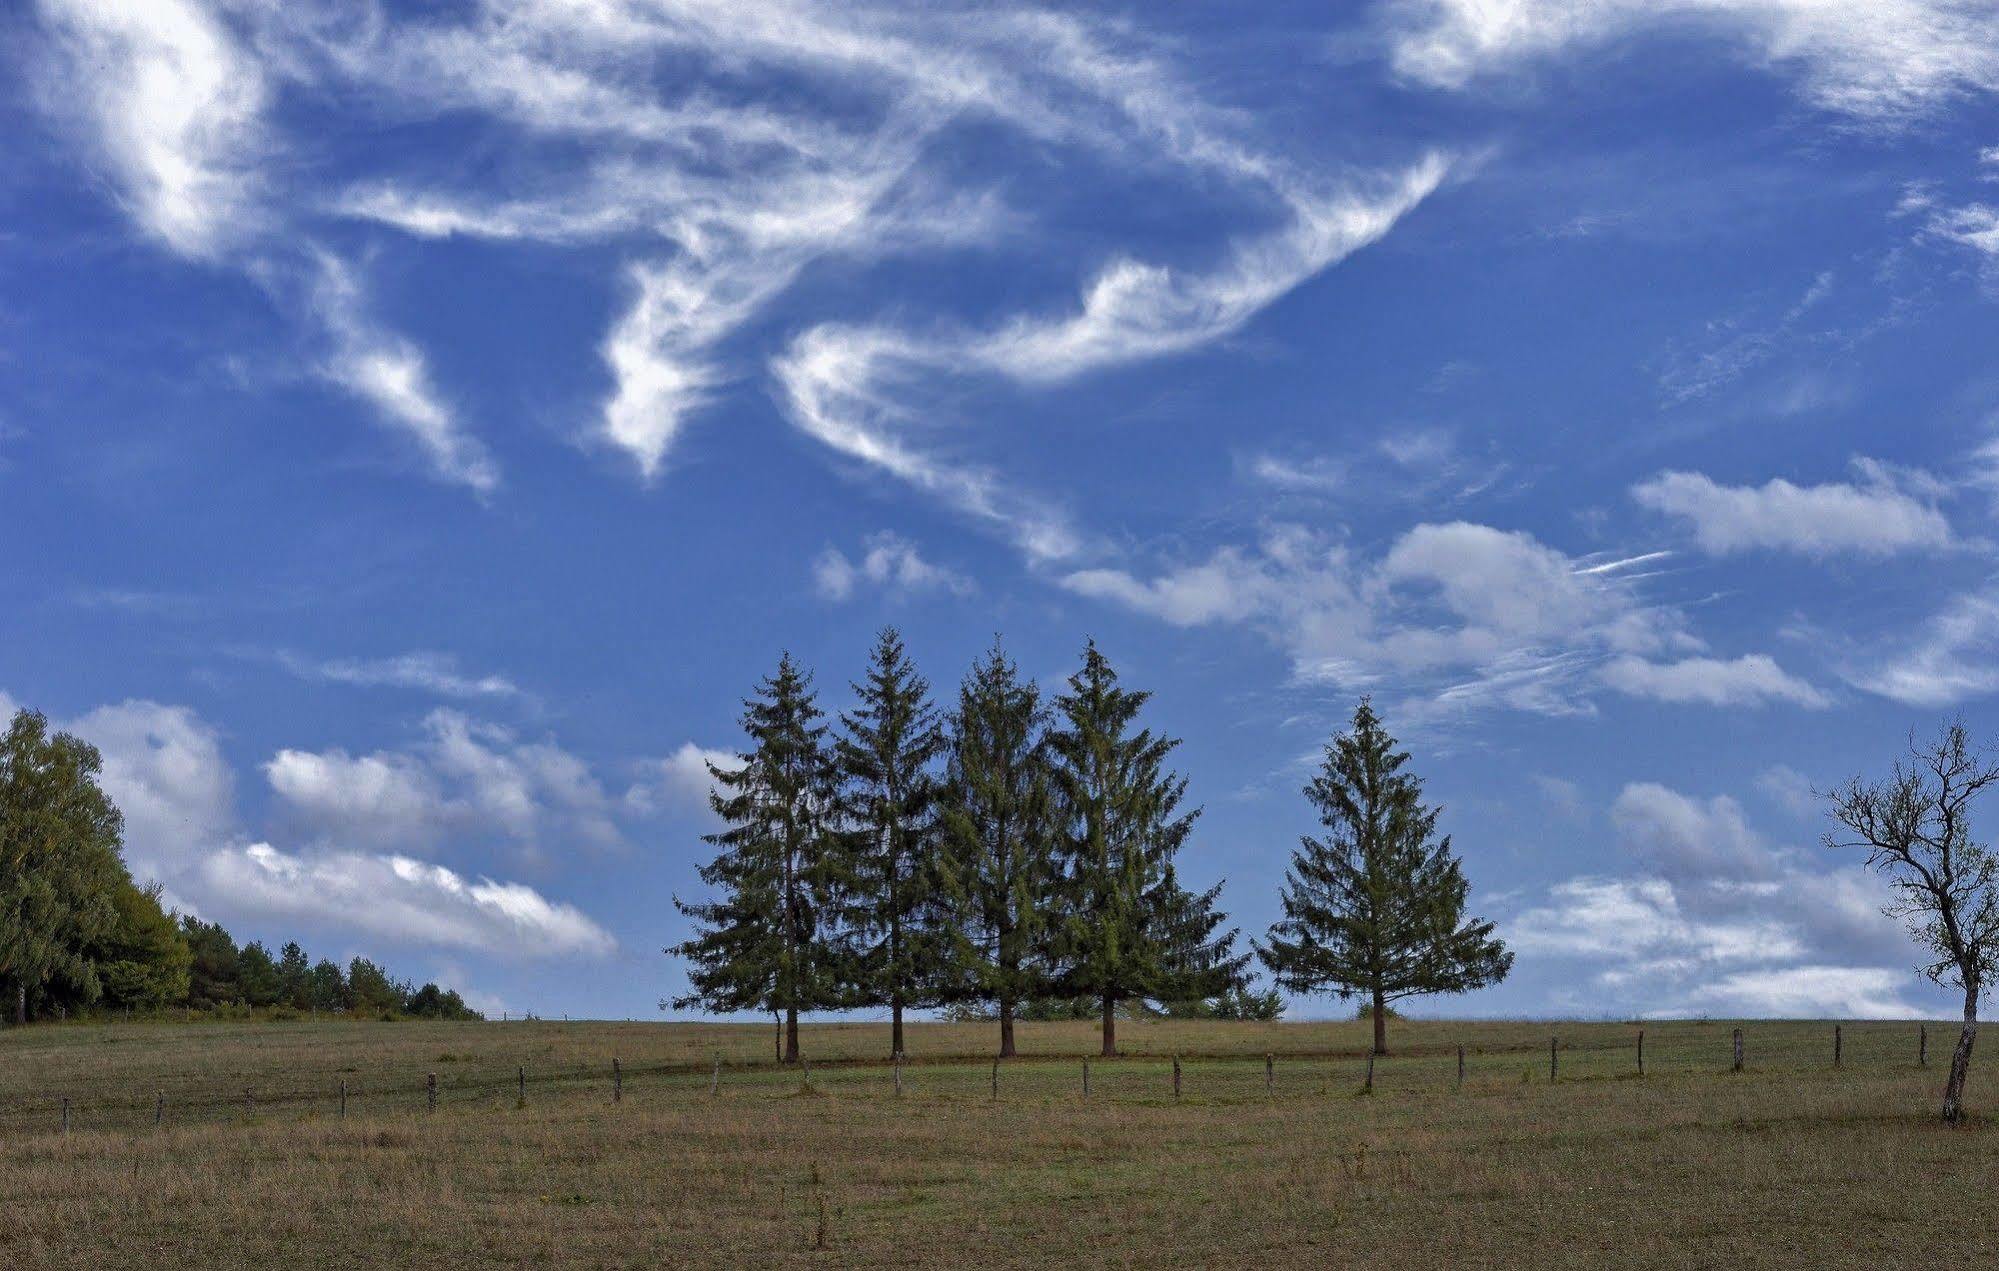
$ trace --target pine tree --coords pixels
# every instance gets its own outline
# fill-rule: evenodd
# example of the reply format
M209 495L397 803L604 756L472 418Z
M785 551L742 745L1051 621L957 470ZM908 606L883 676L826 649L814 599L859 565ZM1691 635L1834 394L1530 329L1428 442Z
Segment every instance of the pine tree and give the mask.
M943 823L957 919L958 966L965 971L961 997L994 1003L1000 1028L999 1055L1015 1055L1014 1023L1018 1007L1048 993L1047 941L1053 917L1058 870L1053 855L1048 774L1040 737L1045 720L1036 684L1022 679L997 643L962 682L958 709L952 717Z
M0 982L11 986L16 1022L26 1022L28 998L54 979L67 984L86 1003L97 999L102 985L85 948L114 932L118 919L114 898L117 887L130 881L119 854L123 823L119 812L96 782L102 761L96 749L66 733L50 734L44 715L22 709L0 735Z
M931 768L945 744L927 684L908 659L899 633L891 626L879 634L864 683L854 685L858 706L840 716L844 734L835 745L846 817L847 886L842 907L848 931L849 977L856 1005L889 1006L892 1020L891 1056L904 1054L904 1008L932 1004L939 996L951 944L940 854L938 780Z
M278 972L281 988L281 1000L295 1009L304 1010L311 1006L311 965L301 946L294 940L282 946L278 963Z
M717 1012L764 1010L784 1014L784 1062L798 1061L798 1013L837 1004L841 960L830 926L842 881L842 848L832 823L838 783L809 679L786 654L774 676L763 679L740 720L750 743L737 769L709 768L718 789L711 793L711 806L728 827L703 839L718 849L715 859L699 872L704 883L722 893L716 901L689 905L675 897L676 908L699 924L698 934L667 951L689 960L692 992L673 1001L676 1010L696 1005Z
M1435 837L1440 810L1423 804L1421 780L1404 770L1409 760L1363 698L1348 729L1328 744L1320 772L1304 790L1327 832L1323 838L1303 836L1280 896L1284 914L1258 952L1282 989L1308 994L1331 992L1342 999L1361 997L1372 1006L1374 1052L1385 1055L1387 1004L1407 996L1464 992L1500 982L1514 958L1492 934L1495 925L1463 916L1469 887L1448 837Z
M1056 843L1064 865L1065 910L1057 942L1064 993L1088 994L1101 1002L1104 1056L1116 1055L1115 1020L1120 1001L1139 998L1176 1000L1217 995L1239 984L1246 957L1232 954L1234 931L1216 934L1223 917L1213 909L1220 887L1197 895L1180 888L1172 865L1200 813L1179 811L1187 782L1163 766L1178 740L1131 729L1150 694L1121 689L1110 665L1092 641L1085 649L1084 665L1055 704L1059 725L1048 735L1052 782L1064 824Z

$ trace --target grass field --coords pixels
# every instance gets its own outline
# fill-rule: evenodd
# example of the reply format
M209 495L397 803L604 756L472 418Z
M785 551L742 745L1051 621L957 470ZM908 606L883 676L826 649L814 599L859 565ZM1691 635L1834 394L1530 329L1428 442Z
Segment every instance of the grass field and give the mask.
M1092 1062L1090 1097L1082 1094L1082 1058L1096 1048L1091 1024L1026 1025L993 1097L990 1025L916 1025L898 1097L882 1024L809 1027L812 1085L772 1064L769 1028L703 1024L143 1023L35 1027L0 1032L0 1259L17 1266L687 1265L1086 1266L1890 1266L1999 1265L1999 1084L1988 1077L1996 1037L1984 1036L1969 1091L1974 1120L1953 1131L1932 1121L1953 1028L1931 1025L1928 1069L1918 1069L1916 1024L1846 1023L1841 1067L1832 1067L1832 1023L1744 1022L1746 1070L1731 1072L1730 1022L1646 1022L1646 1075L1636 1074L1636 1024L1399 1022L1365 1097L1365 1024L1122 1023L1126 1059ZM1558 1038L1558 1079L1549 1082L1549 1036ZM438 1110L427 1111L428 1075L437 1075ZM622 1071L622 1100L613 1103L612 1059Z

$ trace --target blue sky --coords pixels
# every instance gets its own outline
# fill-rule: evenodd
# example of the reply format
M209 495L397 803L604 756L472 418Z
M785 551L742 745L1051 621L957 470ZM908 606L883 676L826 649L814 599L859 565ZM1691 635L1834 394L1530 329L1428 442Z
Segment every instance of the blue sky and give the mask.
M1184 863L1252 934L1269 925L1288 852L1312 823L1298 789L1328 734L1367 692L1415 753L1489 913L1520 952L1507 985L1418 1009L1474 1014L1894 1014L1942 1006L1859 862L1821 849L1810 787L1885 766L1907 733L1957 713L1986 733L1999 672L1992 508L1999 485L1999 14L1954 0L1387 0L1383 3L1010 9L640 0L422 6L258 0L10 0L0 58L0 703L33 704L102 747L137 871L236 932L448 979L488 1008L646 1017L684 981L659 948L685 934L669 897L699 890L705 754L732 748L739 697L790 648L839 707L878 626L893 622L944 694L994 636L1053 687L1093 635L1174 735L1204 817Z

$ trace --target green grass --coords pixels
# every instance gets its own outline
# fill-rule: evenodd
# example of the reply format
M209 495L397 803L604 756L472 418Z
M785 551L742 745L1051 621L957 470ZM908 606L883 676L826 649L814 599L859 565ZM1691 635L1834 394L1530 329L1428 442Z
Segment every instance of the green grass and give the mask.
M1985 1217L1999 1192L1999 1122L1985 1115L1954 1131L1932 1121L1953 1029L1931 1027L1929 1069L1917 1069L1915 1024L1845 1024L1844 1066L1831 1068L1832 1024L1745 1022L1746 1071L1730 1072L1730 1021L1645 1023L1647 1076L1635 1075L1636 1024L1410 1022L1395 1024L1370 1097L1362 1097L1366 1024L1121 1023L1125 1059L1092 1062L1090 1099L1081 1098L1082 1061L1097 1043L1091 1024L1028 1024L992 1098L989 1025L916 1025L898 1099L881 1024L811 1026L812 1085L772 1063L769 1027L598 1023L136 1023L27 1028L0 1037L0 1255L21 1266L627 1265L1142 1266L1302 1265L1773 1266L1999 1262L1999 1235ZM1975 1065L1971 1107L1999 1106ZM611 1058L624 1069L623 1102L611 1103ZM439 1112L425 1113L426 1075L438 1075ZM1548 1082L1549 1036L1559 1038L1559 1081ZM1182 1095L1172 1096L1171 1059L1182 1058ZM62 1098L71 1099L72 1133L59 1134ZM166 1096L166 1126L153 1127L156 1093ZM1264 1054L1275 1054L1274 1089L1266 1093Z

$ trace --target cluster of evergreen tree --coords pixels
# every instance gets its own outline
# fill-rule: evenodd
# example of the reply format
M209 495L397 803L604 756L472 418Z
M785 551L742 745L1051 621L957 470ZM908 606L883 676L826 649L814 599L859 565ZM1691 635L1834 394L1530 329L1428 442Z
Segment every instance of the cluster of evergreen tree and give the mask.
M1013 1022L1025 1008L1057 1001L1088 1001L1103 1021L1103 1053L1115 1054L1115 1021L1132 1004L1235 999L1248 961L1216 906L1220 886L1196 893L1181 887L1174 864L1199 811L1182 807L1187 782L1166 767L1177 742L1138 725L1148 694L1125 688L1093 642L1065 692L1048 705L997 645L965 676L955 710L940 713L893 628L882 632L836 736L817 703L810 676L787 655L745 704L746 749L736 767L711 766L713 808L726 827L706 839L718 852L700 874L717 899L676 905L697 923L697 934L668 951L690 961L691 992L673 1006L770 1013L783 1022L781 1058L798 1059L797 1018L804 1011L886 1007L892 1019L892 1052L902 1053L905 1011L933 1007L989 1013L999 1021L1001 1055L1014 1054Z
M1199 813L1183 806L1187 782L1167 767L1177 741L1139 725L1149 694L1125 688L1093 641L1066 689L1047 704L996 644L962 680L955 710L939 712L893 628L882 631L836 732L817 703L810 676L787 655L744 705L747 746L735 767L711 766L713 808L726 827L705 839L718 851L700 873L715 899L675 905L696 923L695 935L666 951L688 960L691 991L670 1004L719 1012L766 1011L780 1022L780 1059L798 1060L798 1015L813 1010L888 1008L892 1053L903 1053L905 1011L940 1007L947 1018L996 1020L1001 1056L1014 1055L1016 1019L1101 1019L1103 1054L1115 1055L1118 1018L1276 1019L1284 1006L1277 990L1253 992L1217 904L1220 886L1193 892L1180 884L1175 863ZM1282 893L1283 917L1254 951L1285 991L1361 999L1374 1020L1374 1048L1384 1052L1391 1002L1415 994L1464 992L1502 980L1513 962L1488 923L1464 915L1469 886L1403 753L1364 699L1305 792L1327 832L1302 838Z
M373 962L356 957L345 970L327 959L312 963L297 943L287 943L276 958L256 940L240 948L222 926L168 911L157 886L135 883L122 857L123 817L97 782L102 762L97 750L71 735L50 731L44 715L22 709L0 737L0 986L6 987L16 1021L95 1008L151 1010L173 1007L211 1009L228 1004L450 1019L478 1018L455 990L396 981Z

